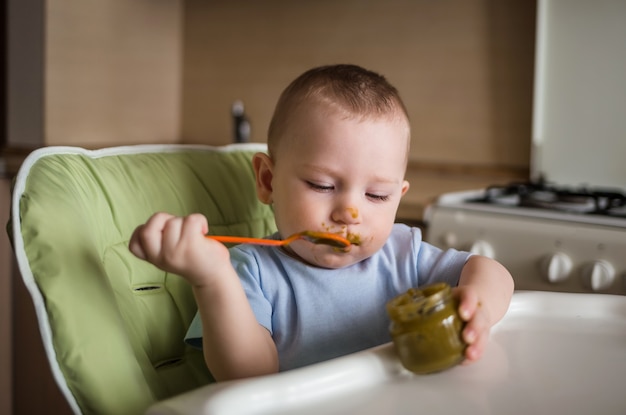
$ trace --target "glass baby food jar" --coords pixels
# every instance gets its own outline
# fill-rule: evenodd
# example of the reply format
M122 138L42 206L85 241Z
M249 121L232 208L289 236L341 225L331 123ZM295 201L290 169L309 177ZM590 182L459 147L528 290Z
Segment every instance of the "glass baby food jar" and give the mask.
M391 320L390 327L390 332L395 348L404 367L417 374L425 374L445 370L461 362L464 358L464 353L466 346L461 334L464 324L458 313L458 301L452 297L450 285L443 283L437 283L419 288L411 288L405 293L394 298L387 303L387 312Z

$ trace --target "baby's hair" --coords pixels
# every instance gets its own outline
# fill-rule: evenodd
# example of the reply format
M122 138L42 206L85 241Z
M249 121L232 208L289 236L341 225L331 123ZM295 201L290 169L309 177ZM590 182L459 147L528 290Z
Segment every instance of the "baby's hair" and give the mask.
M338 64L318 67L308 70L293 81L281 94L275 109L268 131L268 144L270 155L274 154L278 142L281 138L292 115L302 103L319 103L325 105L329 111L338 111L348 117L376 118L383 117L403 117L408 127L408 114L403 102L396 88L389 83L384 76L356 65L346 64Z

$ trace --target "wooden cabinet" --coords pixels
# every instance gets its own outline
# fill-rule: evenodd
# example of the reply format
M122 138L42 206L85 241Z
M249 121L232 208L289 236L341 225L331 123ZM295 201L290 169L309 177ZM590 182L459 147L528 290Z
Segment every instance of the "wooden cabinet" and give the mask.
M13 347L12 342L12 318L13 314L12 305L12 271L14 267L12 263L13 258L9 241L4 232L0 230L0 338L3 339L0 343L0 414L12 414L13 392L13 366L12 351ZM0 224L3 229L9 217L10 184L10 180L4 178L0 178Z

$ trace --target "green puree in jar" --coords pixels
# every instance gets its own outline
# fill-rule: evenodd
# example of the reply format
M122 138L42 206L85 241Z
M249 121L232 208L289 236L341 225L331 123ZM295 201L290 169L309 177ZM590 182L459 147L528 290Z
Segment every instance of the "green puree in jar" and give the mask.
M458 301L452 298L450 285L444 283L437 283L419 289L411 288L405 293L396 297L387 303L387 311L391 320L390 332L395 348L404 367L417 374L426 374L445 370L461 362L464 358L464 353L466 345L461 336L464 324L458 314Z

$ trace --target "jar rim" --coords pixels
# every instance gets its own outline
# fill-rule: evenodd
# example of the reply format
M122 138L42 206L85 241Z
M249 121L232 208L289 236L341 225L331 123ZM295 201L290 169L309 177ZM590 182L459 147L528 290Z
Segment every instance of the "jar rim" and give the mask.
M387 303L387 311L390 317L401 321L405 321L417 315L422 315L426 314L445 301L451 294L451 286L443 281L438 283L430 284L420 288L411 288L406 292L395 297Z

